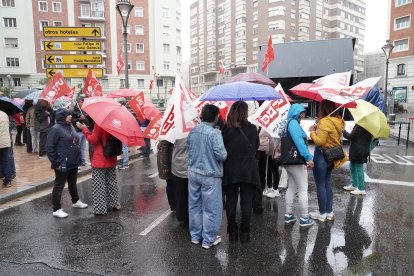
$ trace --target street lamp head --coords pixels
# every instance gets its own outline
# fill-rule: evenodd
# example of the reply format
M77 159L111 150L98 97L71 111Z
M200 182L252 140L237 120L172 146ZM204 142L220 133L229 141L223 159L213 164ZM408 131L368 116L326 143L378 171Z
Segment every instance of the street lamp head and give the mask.
M388 61L389 57L389 56L392 51L394 47L395 46L391 44L389 40L386 40L386 43L383 47L382 45L382 49L385 55L385 57Z
M129 0L119 0L116 6L116 8L122 17L124 17L128 18L130 13L134 6L135 5L131 4Z

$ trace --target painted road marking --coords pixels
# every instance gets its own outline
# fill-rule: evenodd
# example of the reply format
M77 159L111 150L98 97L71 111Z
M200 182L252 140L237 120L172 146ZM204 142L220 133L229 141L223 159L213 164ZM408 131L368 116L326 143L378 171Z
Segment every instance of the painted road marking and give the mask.
M370 178L367 174L367 173L364 172L365 178L365 182L372 183L385 184L394 185L409 186L414 187L414 182L395 181L393 180L375 179Z
M158 225L168 217L172 212L171 210L167 210L153 222L143 231L138 235L143 236L145 236L150 232Z
M157 172L155 173L154 173L148 176L150 178L154 178L158 176L158 172Z

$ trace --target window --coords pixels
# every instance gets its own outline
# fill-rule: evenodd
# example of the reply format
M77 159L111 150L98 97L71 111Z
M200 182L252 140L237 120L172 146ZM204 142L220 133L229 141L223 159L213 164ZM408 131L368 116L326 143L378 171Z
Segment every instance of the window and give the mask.
M145 83L144 79L137 79L138 88L143 88Z
M170 44L168 44L164 43L163 46L163 52L166 53L170 53Z
M5 47L8 48L17 48L18 46L18 39L16 38L5 38Z
M397 7L399 6L408 4L412 2L412 0L396 0L395 2L395 6Z
M406 16L399 18L395 19L395 27L394 27L396 30L410 27L410 16Z
M181 47L180 46L176 46L176 52L178 56L181 56L182 52L181 51Z
M163 25L163 35L164 35L168 36L169 34L169 29L170 27L166 25Z
M309 19L309 14L305 13L301 13L300 16L300 18L305 19Z
M394 52L404 51L408 50L408 39L403 39L401 40L395 41L394 44Z
M13 78L13 80L14 86L19 87L21 86L21 82L20 78Z
M90 17L90 5L88 4L82 4L80 5L81 13L80 15L83 17Z
M157 81L157 87L163 87L164 85L164 79L158 78Z
M144 44L142 43L137 43L136 46L136 53L144 53Z
M38 4L38 10L41 12L46 12L48 11L47 2L43 1L39 1Z
M48 21L39 21L39 25L40 31L43 31L43 28L48 26Z
M131 51L131 44L129 43L127 43L127 52L130 53ZM122 51L124 52L125 47L124 46L124 42L122 45Z
M7 28L13 28L17 27L17 23L16 18L3 18L3 26Z
M15 7L15 0L2 0L2 6L5 7Z
M135 17L143 17L143 8L141 7L137 7L135 10Z
M161 10L162 17L169 17L169 8L162 8L162 12Z
M53 26L58 27L59 27L63 26L63 22L61 21L53 21Z
M135 28L135 34L138 35L144 35L144 30L143 25L136 25Z
M405 66L407 65L403 64L398 64L397 67L397 76L402 76L406 75L405 70Z
M236 20L236 24L245 23L246 23L246 17L241 17Z
M62 10L61 3L59 2L52 2L53 12L62 12Z
M141 61L137 61L136 64L137 71L138 70L142 71L145 70L145 62Z
M130 63L129 61L127 66L128 70L131 70L131 61Z
M239 49L246 49L246 43L238 43L237 45L236 43L236 47L237 51Z
M6 60L6 66L9 67L19 67L19 58L9 57L7 57Z
M170 67L170 62L168 61L164 61L163 64L163 69L166 70L171 70Z

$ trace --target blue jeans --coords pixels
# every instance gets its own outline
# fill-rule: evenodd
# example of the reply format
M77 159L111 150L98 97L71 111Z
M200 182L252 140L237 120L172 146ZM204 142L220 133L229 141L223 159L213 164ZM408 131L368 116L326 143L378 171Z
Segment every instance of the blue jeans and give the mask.
M128 166L129 159L128 148L123 142L122 144L122 149L123 155L122 164L120 165L124 166Z
M10 167L10 171L12 175L16 175L15 161L14 156L13 147L10 147L9 150L8 156Z
M0 166L1 172L4 178L4 182L10 182L11 180L12 173L11 172L9 157L10 147L5 147L7 148L0 148Z
M85 157L85 153L86 139L83 133L82 132L78 132L79 142L81 153L81 163L84 164L86 162Z
M144 138L145 143L145 147L143 148L142 153L144 157L148 157L150 156L151 146L151 142L149 138Z
M317 189L317 196L319 208L319 213L323 214L332 212L333 208L333 194L331 186L331 175L333 168L333 163L327 163L323 155L322 150L316 146L314 154L314 165L313 172L316 185Z
M192 240L200 241L201 239L204 245L211 245L215 240L220 228L222 220L222 184L221 186L222 179L218 177L209 177L193 172L189 171L189 184L188 188L189 196L189 227Z

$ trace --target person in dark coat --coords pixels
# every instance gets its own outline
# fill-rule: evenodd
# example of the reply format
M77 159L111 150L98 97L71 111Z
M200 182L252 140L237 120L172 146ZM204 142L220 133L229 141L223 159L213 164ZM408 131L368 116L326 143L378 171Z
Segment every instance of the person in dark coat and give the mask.
M30 129L26 122L26 115L30 107L31 108L33 105L33 100L25 100L25 104L23 106L23 112L22 114L25 120L23 126L23 143L26 143L26 149L28 153L32 153L33 148L32 147L32 141L31 136Z
M259 146L259 138L257 128L247 120L248 116L248 107L245 102L239 101L232 105L228 114L227 121L222 131L225 148L228 154L227 158L224 164L223 184L226 197L226 212L228 224L227 230L231 241L236 241L238 238L238 226L236 220L236 211L238 199L238 192L240 187L240 197L242 216L242 221L240 227L240 239L243 243L249 241L250 235L250 222L253 200L257 189L261 189L260 182L258 164L256 157L256 151Z
M68 182L68 186L74 208L85 208L89 206L80 201L77 190L77 182L78 166L80 163L80 158L79 139L73 126L71 125L72 117L68 110L61 108L56 111L56 119L57 123L53 126L47 136L47 144L46 142L47 155L51 163L51 167L55 172L55 182L52 193L53 211L53 216L59 218L65 218L69 216L61 207L61 197L66 181Z
M349 154L350 167L352 179L352 184L342 188L352 193L350 194L359 195L365 195L364 171L363 164L367 162L370 154L370 150L371 142L373 138L371 134L366 130L359 125L355 125L351 133L344 131L343 133L344 137L350 141Z
M175 191L173 177L171 170L172 152L175 145L165 140L160 140L157 147L158 152L157 155L157 165L160 178L166 180L167 185L166 188L167 197L168 201L171 211L176 211L175 196Z
M34 115L35 119L34 124L35 131L39 133L39 157L43 157L46 153L46 145L47 137L50 126L52 119L51 120L51 115L48 110L48 102L44 100L40 99L39 99L37 104L35 106Z

